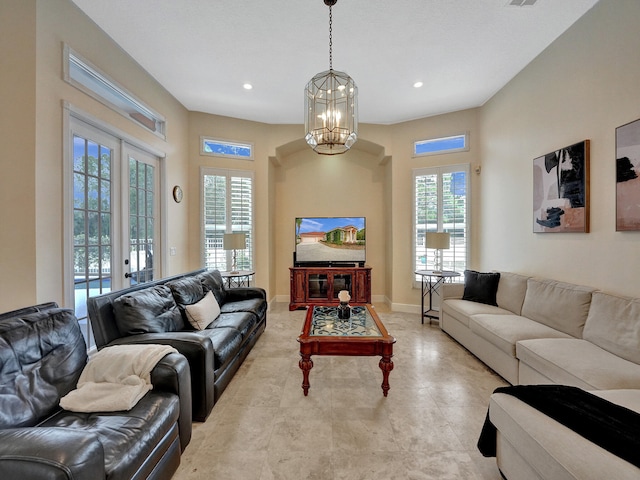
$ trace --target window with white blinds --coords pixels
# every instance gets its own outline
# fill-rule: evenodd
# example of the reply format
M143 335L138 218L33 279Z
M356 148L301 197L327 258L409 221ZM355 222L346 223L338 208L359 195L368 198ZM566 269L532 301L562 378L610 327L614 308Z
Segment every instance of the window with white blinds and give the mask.
M253 270L253 172L202 168L201 172L203 201L202 219L203 263L206 268L230 271L232 264L232 251L223 250L223 234L228 233L246 233L246 249L237 251L237 266L239 270Z
M453 271L463 273L468 262L469 244L469 210L468 206L469 192L469 164L415 169L413 170L414 209L414 262L415 270L434 270L436 255L441 255L442 270ZM429 232L448 232L450 236L450 248L438 251L426 247L426 237ZM421 279L416 275L416 282Z

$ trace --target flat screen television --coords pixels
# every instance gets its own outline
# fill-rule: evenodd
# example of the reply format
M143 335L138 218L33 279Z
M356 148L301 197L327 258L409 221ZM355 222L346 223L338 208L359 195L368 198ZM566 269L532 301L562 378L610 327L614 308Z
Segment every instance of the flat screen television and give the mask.
M365 217L297 217L295 223L295 244L294 265L298 266L311 265L325 266L352 264L363 266L366 258L366 240Z

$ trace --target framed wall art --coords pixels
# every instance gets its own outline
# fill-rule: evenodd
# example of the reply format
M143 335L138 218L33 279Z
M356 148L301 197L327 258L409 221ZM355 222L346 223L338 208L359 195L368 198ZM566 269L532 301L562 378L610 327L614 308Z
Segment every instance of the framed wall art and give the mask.
M536 158L533 162L533 232L540 233L589 232L589 139Z
M616 231L640 231L640 119L616 128Z

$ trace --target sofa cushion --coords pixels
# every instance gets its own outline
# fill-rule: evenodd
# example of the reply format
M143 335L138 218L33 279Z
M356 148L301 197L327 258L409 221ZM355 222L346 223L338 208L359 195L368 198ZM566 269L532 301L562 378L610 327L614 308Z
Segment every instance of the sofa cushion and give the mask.
M471 270L464 270L464 290L462 299L471 301L481 303L497 306L496 297L500 276L499 272L483 273Z
M583 338L618 356L635 363L640 364L640 299L613 295L600 292L594 292L592 298L591 305L584 329Z
M87 360L86 345L73 311L66 309L52 308L47 310L26 315L4 319L0 324L0 428L12 428L32 426L58 409L59 399L74 389Z
M526 292L528 276L518 274L509 272L500 272L500 277L496 297L497 305L510 311L517 315L520 315Z
M213 346L214 352L214 362L213 369L217 370L226 366L235 356L241 348L243 339L240 331L234 328L226 327L221 327L217 328L208 328L197 333L209 338Z
M526 317L544 324L577 338L581 337L589 310L593 288L560 282L548 279L536 278L530 278L527 282L527 290L522 309L522 315Z
M255 315L257 319L262 318L266 314L267 302L260 298L248 298L248 299L229 302L221 306L221 312L224 313L245 312L249 312Z
M202 284L205 290L212 291L219 305L223 306L226 301L226 292L221 274L218 270L211 270L200 273L196 277Z
M184 330L184 321L175 301L170 288L165 285L158 285L119 296L113 301L114 317L119 330L122 336L146 333L159 333Z
M193 304L201 300L204 296L204 289L202 283L196 278L192 276L188 276L167 282L166 284L171 290L175 301L179 307Z
M196 330L202 330L214 321L220 314L220 308L212 292L208 291L206 295L199 301L193 304L185 306L185 310L188 321Z
M495 306L459 299L450 298L443 302L442 309L443 314L449 315L457 320L467 327L469 326L469 319L471 315L478 314L508 315L513 312Z
M503 315L479 314L470 316L469 326L472 332L488 341L506 353L515 357L516 353L516 343L521 340L536 338L572 338L571 336L547 326L524 317L516 315Z
M220 314L214 322L210 324L208 328L216 328L225 327L232 328L240 332L243 338L246 338L253 330L257 323L257 317L253 314L249 312L233 312Z
M90 413L76 413L62 410L41 424L42 427L58 427L90 432L97 436L104 449L105 471L105 478L124 479L132 479L148 457L164 453L162 449L167 447L161 443L175 427L180 411L179 396L167 392L150 391L132 409L126 412Z
M527 339L518 342L516 346L516 354L521 363L527 365L557 384L562 384L574 386L585 389L595 389L600 390L626 388L640 388L640 366L634 363L619 357L583 339L570 338Z

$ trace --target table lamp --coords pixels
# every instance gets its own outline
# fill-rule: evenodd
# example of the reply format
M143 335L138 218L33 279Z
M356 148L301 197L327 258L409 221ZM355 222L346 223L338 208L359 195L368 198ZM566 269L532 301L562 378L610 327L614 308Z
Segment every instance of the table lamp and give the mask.
M450 233L446 232L427 232L426 237L426 248L435 249L434 256L434 272L442 272L442 249L450 249Z
M237 250L240 249L242 250L246 248L246 233L232 233L228 234L223 234L223 250L233 250L232 270L230 273L234 274L239 273L237 267Z

